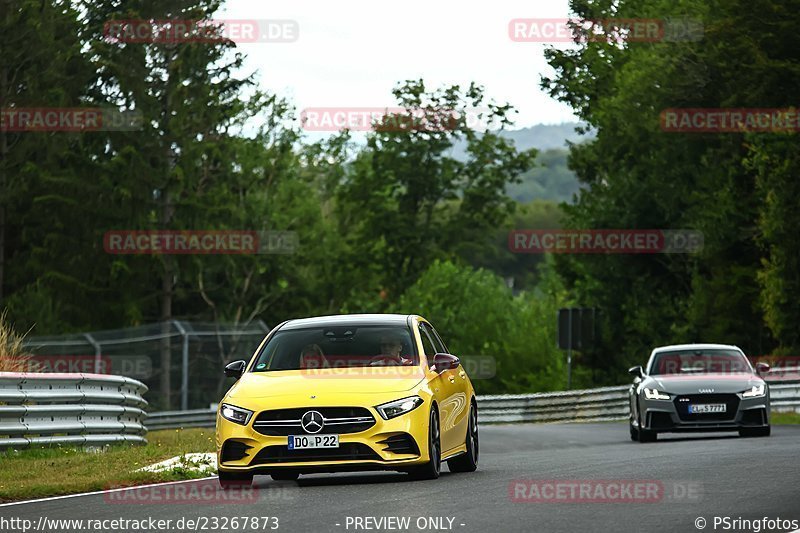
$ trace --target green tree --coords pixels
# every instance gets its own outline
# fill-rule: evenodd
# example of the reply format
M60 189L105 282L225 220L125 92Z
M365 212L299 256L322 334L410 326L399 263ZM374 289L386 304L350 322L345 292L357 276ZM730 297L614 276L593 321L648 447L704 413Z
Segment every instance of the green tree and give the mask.
M480 394L561 390L566 384L565 356L555 346L555 311L564 303L565 293L554 271L543 272L542 280L537 291L514 296L501 278L485 270L478 270L448 262L435 261L391 308L395 312L419 314L431 320L444 338L451 352L468 360L476 356L494 358L496 365L496 376L478 376L472 381Z
M472 130L467 121L474 109L485 109L481 113L483 120L504 127L509 124L510 106L486 102L483 89L473 84L464 90L457 86L430 91L421 80L406 82L396 87L393 93L399 105L408 112L386 116L382 127L368 136L366 147L357 155L337 190L338 215L348 229L348 240L352 250L352 260L360 272L372 272L366 279L379 284L373 290L388 289L389 295L396 295L416 279L433 259L466 253L470 248L492 246L492 229L503 222L513 208L513 201L504 194L505 188L532 166L536 151L517 152L512 143L493 133L483 133ZM467 140L467 161L457 161L447 155L457 139ZM413 125L415 114L426 117L420 128ZM408 127L391 127L396 124L412 124Z
M610 256L559 257L560 270L581 304L598 306L604 309L603 348L597 367L603 381L619 382L630 363L641 362L653 345L685 341L712 341L736 343L751 353L771 348L772 341L763 326L757 277L762 254L755 236L764 190L758 189L753 172L745 167L749 149L744 133L681 134L662 131L658 118L666 108L783 107L794 104L791 87L798 86L797 36L790 21L796 20L796 3L725 1L627 1L573 0L569 4L578 17L589 19L682 17L687 13L706 27L701 41L650 43L592 41L580 44L573 50L551 50L546 53L557 74L542 83L553 96L571 105L579 116L598 132L595 141L572 147L569 163L585 186L575 205L565 207L569 228L640 228L695 229L704 233L705 248L697 255Z
M78 206L74 193L81 190L92 181L85 171L90 161L83 145L84 135L79 133L12 131L0 130L0 307L6 306L21 328L28 329L36 323L43 323L45 328L69 328L71 314L79 321L86 316L71 298L84 287L79 269L89 266L86 258L75 254L73 246L85 236L74 217ZM0 107L4 112L16 108L79 107L85 105L86 90L94 74L82 48L80 13L68 3L32 0L1 0L0 5Z
M758 241L765 252L758 275L761 289L761 303L767 325L784 352L794 355L800 347L800 266L800 213L797 200L800 195L800 148L794 134L751 136L750 153L746 164L755 174L760 196L764 199L758 220Z
M233 180L237 139L247 119L277 102L257 91L250 91L254 85L253 76L238 76L244 58L229 39L183 39L181 34L167 42L125 43L104 37L105 26L113 20L212 20L221 5L220 0L136 0L121 5L114 0L86 3L87 26L93 33L90 43L99 79L95 96L121 107L135 109L143 115L143 130L125 135L111 136L104 153L107 200L116 219L107 220L111 228L154 229L228 229L241 218L230 215L237 210L235 191L240 184ZM189 315L203 305L198 294L198 257L163 255L137 258L119 257L114 259L115 284L126 285L126 278L149 280L148 289L134 294L137 303L130 312L150 320L156 318L165 324L176 315ZM161 397L167 409L171 398L170 347L167 339L161 349Z

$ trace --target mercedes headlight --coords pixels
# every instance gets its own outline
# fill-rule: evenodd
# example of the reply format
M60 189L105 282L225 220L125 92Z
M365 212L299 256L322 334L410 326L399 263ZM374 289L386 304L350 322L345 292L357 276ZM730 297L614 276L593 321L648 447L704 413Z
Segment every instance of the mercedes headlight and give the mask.
M401 399L376 406L375 408L384 419L388 420L409 412L420 406L423 402L422 398L418 396L412 396L410 397Z
M221 416L227 420L242 425L246 425L249 421L254 412L252 411L231 405L223 403L220 412Z
M643 388L645 395L646 399L651 400L670 400L670 395L663 393L656 389L645 388Z
M766 385L762 382L761 384L755 385L750 389L744 392L743 392L742 396L745 398L760 397L765 395L766 391Z

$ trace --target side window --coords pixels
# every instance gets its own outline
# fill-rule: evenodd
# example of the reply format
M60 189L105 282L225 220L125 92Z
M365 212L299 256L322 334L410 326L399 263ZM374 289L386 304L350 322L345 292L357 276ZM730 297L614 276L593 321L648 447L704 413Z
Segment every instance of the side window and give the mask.
M433 326L429 326L432 334L432 338L437 348L438 352L443 353L450 353L447 348L445 344L440 336Z
M419 322L419 330L423 345L425 353L429 361L437 353L436 348L431 340L428 330L425 323Z

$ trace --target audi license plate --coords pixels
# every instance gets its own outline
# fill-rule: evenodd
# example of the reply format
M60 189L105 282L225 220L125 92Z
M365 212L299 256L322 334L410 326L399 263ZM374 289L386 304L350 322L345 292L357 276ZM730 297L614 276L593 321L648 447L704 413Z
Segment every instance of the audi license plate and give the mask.
M724 413L725 413L727 408L726 404L690 404L688 408L688 413L691 414Z
M312 435L288 436L288 450L303 449L328 448L339 448L339 434L326 434L324 435Z

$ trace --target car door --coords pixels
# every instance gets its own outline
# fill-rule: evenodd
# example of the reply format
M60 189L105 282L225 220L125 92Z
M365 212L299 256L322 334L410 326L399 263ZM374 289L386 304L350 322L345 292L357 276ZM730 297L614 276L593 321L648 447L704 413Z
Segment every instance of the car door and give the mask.
M466 376L462 365L457 368L445 370L439 374L436 379L440 392L439 404L440 418L441 444L443 454L452 449L464 444L466 435L468 398L466 392L465 382ZM420 322L419 327L425 349L434 353L447 353L445 346L433 331L431 326L424 322ZM428 357L429 362L433 362L433 355Z

